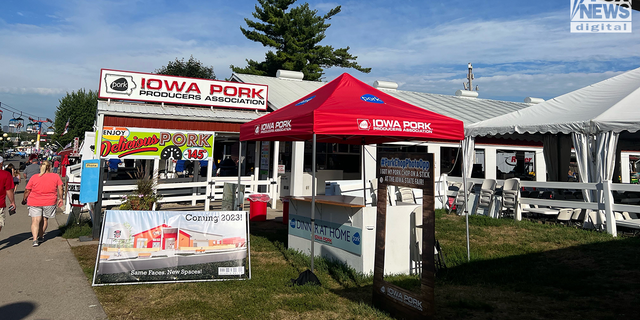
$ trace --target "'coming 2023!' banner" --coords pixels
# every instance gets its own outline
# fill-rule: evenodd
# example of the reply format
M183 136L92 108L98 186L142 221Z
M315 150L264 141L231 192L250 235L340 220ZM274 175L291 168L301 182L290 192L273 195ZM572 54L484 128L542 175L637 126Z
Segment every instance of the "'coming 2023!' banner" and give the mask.
M250 264L247 213L239 211L200 212L174 211L124 211L110 210L106 212L100 240L100 244L93 281L93 286L115 284L152 283L225 280L236 279L250 279Z

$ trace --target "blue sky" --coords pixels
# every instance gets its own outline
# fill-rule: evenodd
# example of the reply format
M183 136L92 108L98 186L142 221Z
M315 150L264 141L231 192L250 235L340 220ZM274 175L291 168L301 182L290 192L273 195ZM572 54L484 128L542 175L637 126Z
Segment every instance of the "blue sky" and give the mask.
M377 80L398 81L401 90L451 94L461 88L466 76L467 62L474 63L475 84L480 85L480 98L520 101L529 96L549 99L640 66L640 13L633 11L634 28L631 34L577 34L569 32L569 0L511 1L480 0L467 2L437 1L344 0L340 1L307 1L322 14L339 4L343 11L334 17L322 43L338 48L350 46L360 65L374 69L368 74L337 68L326 69L324 81L329 81L345 71L370 84ZM220 80L231 77L230 65L245 66L245 59L263 60L267 48L248 40L241 34L240 26L247 27L243 18L250 18L257 1L198 1L98 1L25 0L3 2L0 18L0 102L30 115L53 119L58 102L66 93L83 88L97 91L100 68L107 68L151 73L176 58L187 58L191 55L212 67ZM14 113L3 107L3 125Z

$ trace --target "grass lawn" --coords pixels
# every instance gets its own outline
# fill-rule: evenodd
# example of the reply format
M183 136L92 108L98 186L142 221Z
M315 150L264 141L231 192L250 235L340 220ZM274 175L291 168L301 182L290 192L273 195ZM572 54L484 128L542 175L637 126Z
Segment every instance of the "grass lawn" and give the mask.
M640 310L640 238L622 238L615 239L606 234L561 226L545 225L527 221L499 220L476 216L470 217L472 263L466 263L465 218L436 211L436 237L440 242L448 269L438 274L435 291L436 319L614 319L635 318ZM290 285L292 279L307 268L309 258L286 249L287 230L284 224L273 222L251 223L251 254L252 280L238 281L96 287L95 291L110 319L391 319L371 306L372 277L358 274L345 266L316 258L316 273L322 283L321 287L306 286L294 287ZM92 275L98 246L81 246L73 249L89 280ZM398 277L398 282L418 281L409 277Z

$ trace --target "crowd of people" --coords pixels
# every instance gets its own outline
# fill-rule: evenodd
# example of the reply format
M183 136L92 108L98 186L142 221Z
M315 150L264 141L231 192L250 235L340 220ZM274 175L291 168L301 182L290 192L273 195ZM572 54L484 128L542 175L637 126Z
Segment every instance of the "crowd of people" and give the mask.
M24 178L26 184L21 204L28 206L28 212L31 219L31 229L33 244L34 247L38 247L44 240L44 235L48 225L48 219L55 217L56 207L62 207L63 203L63 185L62 180L57 172L60 165L59 160L50 161L38 159L37 155L32 154L29 158L24 170L21 175L19 168L15 168L13 164L4 165L4 159L0 156L0 165L3 170L0 170L0 232L5 223L6 211L10 215L15 213L15 196L17 191L17 187ZM10 205L7 209L6 202L8 197Z

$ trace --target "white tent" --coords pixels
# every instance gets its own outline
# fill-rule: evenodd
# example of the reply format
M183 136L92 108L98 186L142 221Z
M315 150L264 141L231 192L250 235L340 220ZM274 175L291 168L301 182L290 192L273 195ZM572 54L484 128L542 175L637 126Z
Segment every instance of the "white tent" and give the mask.
M514 134L571 134L582 182L602 182L612 179L615 161L615 152L620 133L624 131L634 133L640 130L640 67L608 79L527 108L473 124L465 127L465 135L469 137ZM585 200L590 201L593 195L585 194ZM608 230L614 234L616 230ZM601 194L597 199L603 199ZM608 229L613 224L607 224Z

